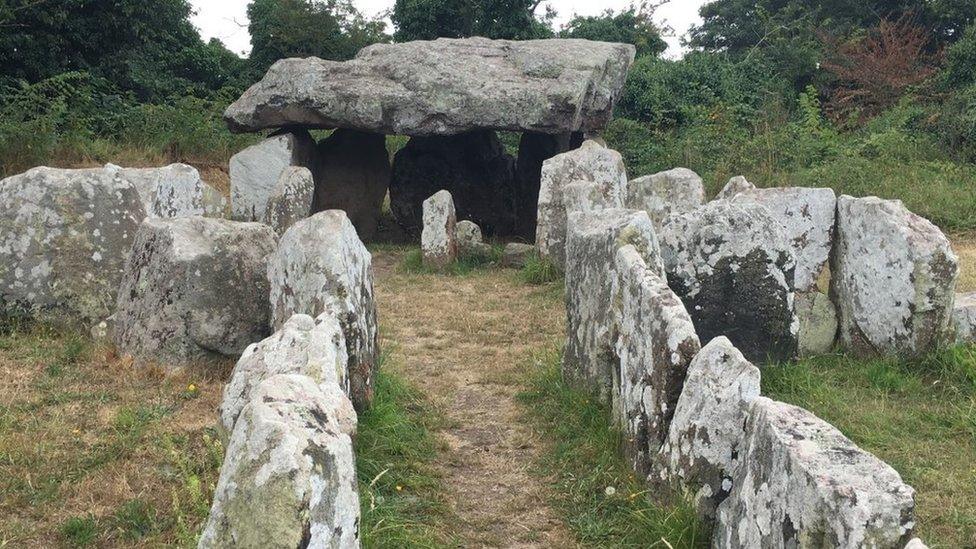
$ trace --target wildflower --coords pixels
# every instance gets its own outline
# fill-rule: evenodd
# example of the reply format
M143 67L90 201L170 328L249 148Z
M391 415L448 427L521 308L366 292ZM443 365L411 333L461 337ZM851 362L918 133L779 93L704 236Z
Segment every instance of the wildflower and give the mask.
M197 389L196 385L192 383L190 384L189 384L187 388L188 392L195 392Z
M396 485L396 490L397 492L401 492L403 490L403 486L399 485Z
M612 497L616 494L616 490L613 486L609 486L605 488L605 493L607 497Z
M80 429L75 429L71 432L76 435L80 434Z

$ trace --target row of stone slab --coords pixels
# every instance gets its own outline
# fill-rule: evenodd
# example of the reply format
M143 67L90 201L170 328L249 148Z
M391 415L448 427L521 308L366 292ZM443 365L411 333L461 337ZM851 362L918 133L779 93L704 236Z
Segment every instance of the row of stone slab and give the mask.
M725 334L752 360L784 360L831 351L838 338L844 346L862 354L919 355L953 340L952 314L958 263L947 238L930 222L908 211L900 201L836 196L830 188L755 188L742 177L732 179L716 200L706 203L702 179L688 169L678 169L629 181L620 154L589 140L581 148L550 158L543 165L536 244L540 254L562 268L572 252L566 239L569 214L621 208L646 212L652 232L647 245L658 249L668 283L691 313L698 332L706 339Z
M805 410L760 396L760 372L726 337L718 336L702 348L690 313L667 283L664 262L656 245L652 221L644 210L607 209L598 211L569 213L566 268L567 342L563 364L564 378L612 403L613 417L625 436L625 451L635 471L648 480L654 493L690 493L702 517L714 525L713 546L727 548L771 548L804 546L902 548L911 540L914 526L914 492L889 465L856 447L836 429Z

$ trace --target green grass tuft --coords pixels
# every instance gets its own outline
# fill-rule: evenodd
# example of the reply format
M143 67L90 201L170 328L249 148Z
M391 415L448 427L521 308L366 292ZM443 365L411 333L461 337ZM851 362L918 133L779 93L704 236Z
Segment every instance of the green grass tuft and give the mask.
M461 254L456 261L444 269L437 269L424 264L422 252L419 248L413 248L405 254L401 267L405 272L413 274L443 274L453 276L466 276L478 270L491 267L499 262L503 250L497 246L491 246L489 254Z
M524 283L535 285L542 285L552 283L560 280L562 275L550 259L533 254L528 257L519 274Z
M529 389L518 397L529 409L528 418L552 440L552 449L543 456L539 465L541 474L553 478L554 505L575 533L582 546L591 547L705 547L708 542L708 537L692 506L676 495L668 495L669 505L653 501L644 482L635 475L619 453L621 434L611 427L608 408L586 394L569 386L561 377L559 353L552 351L535 357Z
M125 503L118 508L112 518L116 528L122 535L125 539L136 540L146 536L154 531L156 523L156 512L151 503L140 499L134 499Z
M61 533L67 544L72 547L85 547L91 545L97 537L98 533L98 526L94 517L87 516L85 517L73 517L65 521L61 528Z
M376 379L375 395L372 407L359 417L358 435L355 440L361 509L361 540L364 547L376 548L413 547L447 547L451 544L440 535L447 514L442 500L443 488L431 465L438 448L432 430L440 418L420 394L395 375L381 368Z

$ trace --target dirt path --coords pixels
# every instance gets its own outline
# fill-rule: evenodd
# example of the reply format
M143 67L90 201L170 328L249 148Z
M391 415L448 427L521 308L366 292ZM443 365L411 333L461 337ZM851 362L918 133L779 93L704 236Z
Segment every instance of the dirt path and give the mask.
M446 426L437 433L444 446L436 464L444 479L449 504L459 523L447 526L464 547L575 547L570 531L547 504L546 484L528 471L541 447L540 439L521 421L516 395L523 388L521 370L535 350L546 348L563 338L564 312L557 300L547 299L542 290L517 283L512 272L486 271L464 277L406 274L397 269L402 255L383 251L374 255L375 282L383 348L392 351L390 365L426 393L446 416Z

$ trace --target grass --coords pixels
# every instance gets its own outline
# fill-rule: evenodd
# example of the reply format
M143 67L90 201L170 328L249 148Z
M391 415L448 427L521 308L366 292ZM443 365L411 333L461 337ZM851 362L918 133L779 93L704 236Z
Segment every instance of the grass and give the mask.
M207 517L223 451L212 429L225 371L190 371L165 377L158 371L137 368L78 334L37 325L7 327L0 337L0 546L131 547L195 547L199 530Z
M704 547L708 545L708 536L690 504L677 497L668 497L672 505L654 502L644 482L634 474L619 453L621 434L610 426L609 410L585 393L570 387L562 379L559 369L559 352L549 351L534 358L529 388L519 398L528 408L527 418L552 442L551 450L539 462L539 473L552 479L555 506L585 547ZM675 507L673 501L682 502Z
M524 283L535 285L544 285L561 280L562 275L550 259L541 257L537 254L532 254L526 258L525 263L520 271L520 276Z
M375 398L372 408L360 416L358 433L355 441L362 517L361 524L361 540L364 547L378 548L413 547L446 547L451 546L441 533L446 514L442 500L443 486L430 465L437 451L437 443L431 431L441 419L419 393L407 385L396 375L381 368L376 380Z
M422 251L418 248L410 249L404 256L401 267L406 272L412 274L446 274L452 276L467 276L478 270L484 269L496 265L502 256L502 249L498 246L492 246L490 254L462 254L452 263L444 269L438 269L424 264Z
M907 483L916 489L918 535L933 548L976 547L976 390L976 347L958 347L943 350L917 360L876 359L862 360L842 355L820 357L763 369L763 391L771 397L806 408L838 428L862 448L873 453L896 469Z

